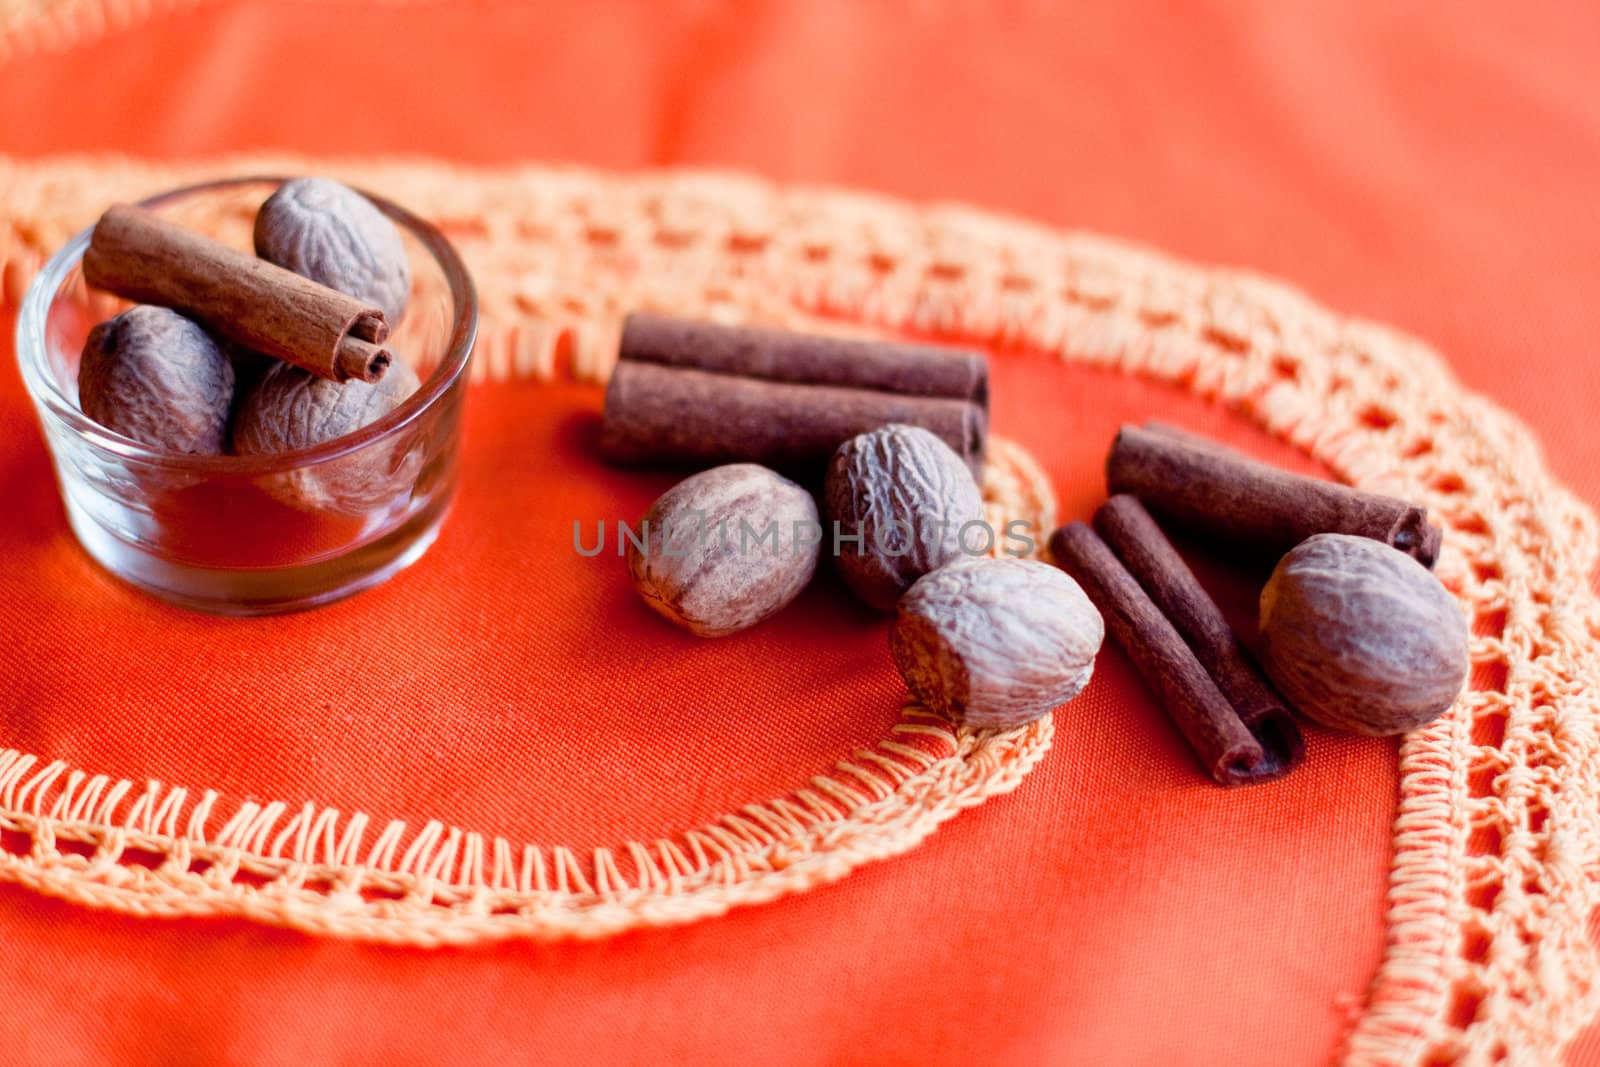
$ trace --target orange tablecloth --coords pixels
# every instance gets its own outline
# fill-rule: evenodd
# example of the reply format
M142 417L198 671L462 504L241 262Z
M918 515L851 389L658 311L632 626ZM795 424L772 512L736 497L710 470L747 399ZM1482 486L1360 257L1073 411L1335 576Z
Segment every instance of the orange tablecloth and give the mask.
M328 155L417 152L471 162L571 159L616 169L689 162L985 205L1286 277L1332 306L1395 324L1435 342L1462 376L1540 429L1557 475L1600 503L1600 365L1595 359L1600 110L1591 79L1600 33L1593 11L1382 14L1376 6L1232 5L1227 12L1131 5L1062 15L1037 5L615 2L551 10L510 5L216 3L11 58L0 67L0 151L21 155L109 149L170 158L265 147ZM1120 659L1110 657L1070 721L1115 720L1116 728L1059 732L1054 752L1017 792L952 822L918 851L820 891L699 925L586 944L434 952L383 950L225 922L160 922L103 915L0 886L0 1044L27 1062L486 1062L517 1061L1261 1063L1322 1062L1337 1048L1378 964L1395 783L1394 745L1314 733L1308 767L1281 785L1224 794L1199 777ZM0 370L0 431L23 444L0 467L12 517L38 539L42 573L0 568L0 588L29 624L0 628L8 690L0 742L122 775L214 784L236 794L316 800L587 845L658 833L785 788L894 714L898 690L876 621L843 613L820 591L771 629L711 652L625 615L598 639L551 620L547 589L578 597L578 579L529 546L550 533L493 486L503 471L567 463L544 483L561 520L597 499L630 515L666 482L592 471L569 413L598 405L593 389L498 387L474 395L463 499L427 561L379 590L310 616L234 626L161 609L100 577L68 541L42 450L10 362ZM1094 468L1116 421L1160 410L1274 453L1227 417L1162 391L1018 358L996 363L996 423L1046 461L1067 517L1087 513L1100 491ZM398 651L399 670L353 669L306 653L355 626ZM763 668L803 648L804 677Z

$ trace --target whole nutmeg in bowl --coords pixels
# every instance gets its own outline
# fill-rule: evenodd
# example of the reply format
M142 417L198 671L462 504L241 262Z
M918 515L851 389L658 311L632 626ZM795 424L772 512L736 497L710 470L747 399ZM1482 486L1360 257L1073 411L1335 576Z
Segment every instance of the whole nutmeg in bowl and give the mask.
M1341 534L1318 534L1301 543L1281 560L1262 593L1260 624L1263 665L1275 685L1300 713L1331 728L1372 735L1398 734L1424 726L1446 711L1460 693L1469 673L1469 632L1459 605L1435 575L1412 557L1375 539Z
M892 657L912 694L929 708L977 727L1011 728L1035 720L1073 698L1088 684L1104 637L1104 620L1076 581L1059 569L1037 561L1012 558L980 559L955 561L919 579L901 599L890 637Z
M138 305L92 328L84 345L78 369L79 404L84 413L104 427L148 446L189 455L221 455L226 443L230 409L234 399L235 373L230 357L198 324L168 308Z
M399 323L408 305L411 287L411 269L398 229L370 200L344 184L327 178L308 177L287 180L263 203L257 215L253 233L256 252L262 258L326 286L378 305L391 328Z
M624 534L628 567L636 588L650 608L701 637L719 637L754 626L788 605L813 577L820 552L821 530L812 494L768 468L756 464L742 463L716 467L686 478L655 501L644 516L635 541Z
M338 383L281 362L269 369L244 397L239 406L232 431L232 451L241 456L269 455L299 450L349 435L393 411L420 386L417 376L406 361L396 356L384 376L373 384L356 380ZM397 486L409 480L415 471L390 469L389 450L378 450L353 458L342 458L290 474L280 495L297 506L357 513L395 494Z
M835 565L846 584L862 601L882 611L892 611L903 593L920 577L963 555L962 534L969 523L981 523L984 516L983 496L966 462L940 438L922 427L892 424L847 440L832 457L823 491L828 515L837 525L840 546Z

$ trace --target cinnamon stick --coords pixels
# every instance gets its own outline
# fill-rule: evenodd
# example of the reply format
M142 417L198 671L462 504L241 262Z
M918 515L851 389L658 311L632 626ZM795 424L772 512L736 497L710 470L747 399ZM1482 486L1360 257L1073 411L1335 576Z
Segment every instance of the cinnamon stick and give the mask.
M1403 500L1288 472L1247 458L1219 444L1167 427L1155 425L1122 427L1107 459L1107 482L1110 493L1133 493L1156 515L1196 531L1279 556L1313 534L1334 532L1369 537L1391 545L1430 567L1437 561L1442 531L1428 522L1425 508Z
M1073 575L1103 616L1108 631L1119 644L1213 778L1223 785L1239 785L1271 778L1281 772L1243 722L1177 630L1094 530L1079 521L1058 528L1049 543L1054 561Z
M744 461L784 468L821 468L844 440L890 423L919 425L940 437L977 472L981 470L987 420L983 408L975 402L951 397L915 395L833 385L803 384L727 374L636 360L622 360L615 366L607 389L601 437L601 454L614 463L671 463L708 465Z
M988 410L988 365L983 355L970 351L880 340L860 340L749 326L731 326L637 311L626 317L620 343L619 360L655 363L773 381L866 389L910 396L941 397L971 401Z
M120 204L107 210L96 224L82 264L87 284L130 300L170 307L187 313L220 336L335 381L355 379L371 382L383 377L392 355L381 346L389 331L381 309L182 227L145 210Z
M1094 527L1188 645L1241 722L1262 747L1264 759L1254 775L1259 780L1287 773L1300 761L1305 751L1302 736L1287 706L1253 662L1247 650L1214 601L1141 503L1131 495L1113 496L1095 515Z

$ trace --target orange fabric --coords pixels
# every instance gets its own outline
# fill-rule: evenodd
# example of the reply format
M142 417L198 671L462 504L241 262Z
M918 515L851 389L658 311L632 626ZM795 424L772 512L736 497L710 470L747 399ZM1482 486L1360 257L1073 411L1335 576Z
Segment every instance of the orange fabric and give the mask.
M0 67L0 150L25 154L100 149L186 155L265 146L325 153L418 151L475 161L565 157L617 168L689 161L980 203L1288 277L1331 305L1398 324L1439 344L1459 372L1541 429L1557 474L1600 503L1600 438L1587 423L1600 390L1592 349L1600 128L1589 72L1599 24L1577 7L1560 19L1458 19L1261 5L1229 15L1131 6L1069 15L897 3L614 4L550 11L504 6L222 4ZM682 930L632 935L607 943L423 953L344 945L239 924L146 922L101 915L0 887L0 1042L23 1062L668 1060L708 1062L1321 1062L1336 1047L1378 961L1395 776L1393 744L1311 732L1305 770L1276 785L1226 794L1205 782L1119 656L1107 656L1087 696L1059 716L1056 750L1017 792L952 822L912 855L858 872L841 885ZM590 460L595 390L504 385L473 394L461 502L424 563L359 599L292 619L228 624L162 608L102 577L69 540L38 433L9 360L0 373L0 478L11 514L0 532L2 742L112 773L452 822L580 847L663 833L792 785L892 719L899 691L878 623L822 587L768 627L710 646L657 625L633 600L620 571L573 557L571 519L636 515L669 478L615 474ZM1099 499L1098 463L1116 422L1157 412L1295 462L1227 417L1154 387L1003 354L995 366L995 424L1046 462L1069 518ZM352 632L393 659L353 665L338 656Z

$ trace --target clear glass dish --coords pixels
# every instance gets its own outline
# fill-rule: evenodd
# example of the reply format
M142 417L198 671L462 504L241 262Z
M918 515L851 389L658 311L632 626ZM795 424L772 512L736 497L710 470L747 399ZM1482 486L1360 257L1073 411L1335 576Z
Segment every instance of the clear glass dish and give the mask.
M460 421L478 316L474 287L457 253L439 230L379 196L370 199L399 226L414 276L411 301L387 345L412 363L422 386L392 413L353 434L309 448L270 456L195 456L158 451L102 428L78 410L77 383L79 356L90 328L127 305L84 286L79 265L90 235L81 232L47 262L24 298L17 325L16 350L24 382L36 408L57 474L68 523L87 553L115 575L165 600L197 610L234 615L266 614L314 607L375 585L420 557L432 542L454 494ZM247 250L255 209L284 179L247 177L187 187L145 200L142 205Z

